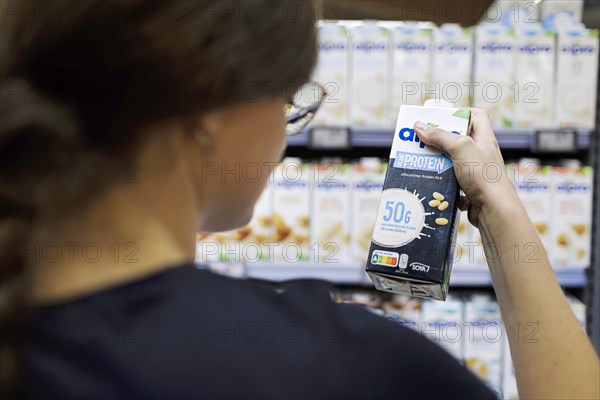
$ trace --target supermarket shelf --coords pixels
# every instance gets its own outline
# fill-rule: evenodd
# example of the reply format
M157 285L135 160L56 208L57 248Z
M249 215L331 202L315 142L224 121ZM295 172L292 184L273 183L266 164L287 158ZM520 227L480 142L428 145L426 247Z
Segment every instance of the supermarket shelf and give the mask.
M455 266L451 274L450 285L456 287L484 287L491 286L491 277L487 267L481 267ZM565 267L555 271L556 276L560 286L567 288L583 288L586 284L586 269L569 268Z
M533 142L535 139L535 129L527 128L495 128L494 130L498 141L501 148L506 149L528 149L532 148ZM587 129L576 129L577 133L577 148L581 150L589 149L591 140L591 132Z
M392 142L394 127L350 127L351 145L357 147L390 147ZM494 129L498 141L501 148L506 149L531 149L535 137L535 128L503 128L499 127ZM591 132L587 129L576 129L577 133L577 147L580 149L588 149L591 142ZM309 132L306 131L298 135L290 137L288 141L288 146L307 146L309 143Z
M307 145L309 141L309 136L308 131L303 131L303 132L293 136L288 137L287 140L287 145L290 146L295 146L299 147L303 146L307 146Z
M246 276L252 278L274 281L284 281L294 279L318 279L340 284L351 284L360 285L368 283L370 281L367 275L364 271L364 266L355 264L333 265L310 263L296 263L292 264L280 263L253 263L246 265Z
M278 282L295 279L314 279L325 280L336 284L357 285L370 285L371 282L364 270L364 266L359 264L339 264L293 263L270 263L263 262L259 263L235 264L228 266L221 264L215 269L219 272L238 277L245 277ZM452 287L491 287L491 278L487 267L477 266L455 266L452 271L450 283ZM586 270L565 267L555 272L559 283L566 288L583 288L586 283Z

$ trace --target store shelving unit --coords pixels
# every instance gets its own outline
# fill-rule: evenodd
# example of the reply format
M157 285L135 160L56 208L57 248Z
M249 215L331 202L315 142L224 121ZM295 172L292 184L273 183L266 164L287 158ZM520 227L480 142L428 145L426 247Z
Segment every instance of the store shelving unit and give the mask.
M364 265L353 262L319 263L303 262L290 263L282 262L259 262L257 263L227 264L212 265L211 268L233 277L260 279L279 282L295 279L316 279L328 281L334 284L345 285L370 286L372 282L364 270ZM349 148L389 149L393 140L394 127L346 127L349 137ZM492 284L491 277L487 266L475 265L454 265L450 282L452 287L477 288L490 288ZM535 149L536 130L527 128L494 128L500 147L504 150L517 150L530 151ZM563 288L580 289L585 288L588 280L586 269L563 267L555 271L557 279ZM575 129L577 150L589 150L592 145L594 132L586 129ZM313 131L309 130L288 139L288 146L295 148L311 148ZM598 220L598 211L594 217ZM340 127L332 127L333 131ZM596 254L596 264L599 258Z
M592 248L590 278L586 287L586 301L588 313L587 325L591 328L589 332L596 351L600 354L600 141L598 137L599 132L597 130L595 138L592 142L590 148L590 156L594 170L594 188L592 234ZM598 90L596 108L596 127L600 130L600 71L599 69Z
M321 264L307 262L303 263L288 263L282 262L268 263L250 263L245 265L246 276L251 278L264 279L276 281L283 281L293 279L317 279L324 280L338 284L357 285L366 285L370 280L364 271L364 266L350 263L342 264L329 264L325 263Z
M364 270L364 265L353 262L319 263L303 262L290 263L282 262L258 262L256 263L228 264L211 265L211 268L228 275L236 277L260 279L279 282L295 279L318 279L341 285L353 285L368 286L373 285ZM377 127L357 127L341 128L349 133L349 148L389 149L393 140L394 128L389 126ZM451 275L451 287L480 288L490 288L492 283L490 274L487 266L477 265L455 265ZM530 151L535 149L536 130L528 128L495 128L495 133L500 146L503 150L517 150ZM555 271L557 279L563 288L581 289L585 287L587 283L586 269L563 267ZM295 148L311 148L313 132L309 129L304 132L288 139L288 146ZM593 132L586 129L575 129L577 150L589 150L592 144ZM340 127L331 127L330 130L340 130ZM318 149L314 153L318 155Z
M322 279L338 284L370 285L370 280L364 271L364 266L356 264L343 264L289 263L256 263L244 266L244 270L247 277L277 281L283 281L291 279ZM350 148L358 147L365 148L390 148L393 139L394 126L369 127L355 126L348 129ZM536 128L506 128L498 127L494 129L500 147L504 150L519 150L530 151L536 148ZM486 266L479 266L457 265L453 270L451 276L451 287L491 287L491 277ZM555 271L559 283L565 288L574 288L581 289L587 285L586 270L565 267ZM587 129L575 129L577 150L589 150L592 142L593 132ZM288 147L311 147L313 131L309 129L301 134L289 138ZM332 130L339 130L341 127L331 127Z
M349 128L350 132L350 144L354 147L390 147L393 139L394 127L387 126L377 127L365 127L358 126ZM501 149L527 150L532 149L535 145L535 136L536 130L532 128L508 128L496 127L495 133ZM591 134L590 130L584 129L576 129L577 140L577 149L582 150L589 149L591 141ZM307 131L301 134L289 138L288 145L293 147L309 145L311 132Z

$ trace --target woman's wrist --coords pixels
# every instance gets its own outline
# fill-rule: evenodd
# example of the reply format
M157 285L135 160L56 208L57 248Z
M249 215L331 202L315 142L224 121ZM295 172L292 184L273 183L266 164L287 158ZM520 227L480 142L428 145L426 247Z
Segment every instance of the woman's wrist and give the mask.
M495 232L500 229L507 229L505 227L517 224L522 226L522 223L529 223L529 218L524 208L520 199L514 190L499 190L497 194L489 193L482 206L479 215L478 222L480 230L483 229L495 236Z

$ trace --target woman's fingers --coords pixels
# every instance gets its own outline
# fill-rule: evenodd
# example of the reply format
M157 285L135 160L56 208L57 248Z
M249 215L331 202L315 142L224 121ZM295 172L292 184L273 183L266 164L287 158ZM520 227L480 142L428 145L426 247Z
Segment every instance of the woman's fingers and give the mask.
M472 159L474 155L470 151L474 146L473 138L463 135L454 134L439 128L433 128L420 121L415 123L414 128L420 140L427 144L438 148L450 156L453 160L458 159Z
M476 143L483 144L486 148L497 149L498 145L493 129L492 124L487 111L482 109L471 108L471 136Z
M442 129L430 127L419 121L415 125L415 130L421 141L428 145L438 148L452 159L457 179L462 189L472 202L478 203L482 193L486 192L490 188L486 188L487 182L483 179L484 173L483 168L488 165L492 161L485 154L481 152L479 145L475 143L471 137L451 133Z

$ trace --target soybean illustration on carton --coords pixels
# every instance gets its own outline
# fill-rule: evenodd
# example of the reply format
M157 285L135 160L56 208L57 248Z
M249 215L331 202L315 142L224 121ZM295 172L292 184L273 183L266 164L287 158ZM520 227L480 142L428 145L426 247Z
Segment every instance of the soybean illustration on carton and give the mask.
M451 271L456 228L459 221L458 202L460 189L453 168L452 160L438 150L421 142L413 129L415 122L421 121L459 135L468 135L471 110L464 108L455 108L445 101L432 99L425 102L424 106L403 105L399 112L389 161L366 266L366 270L378 290L440 300L446 299Z

